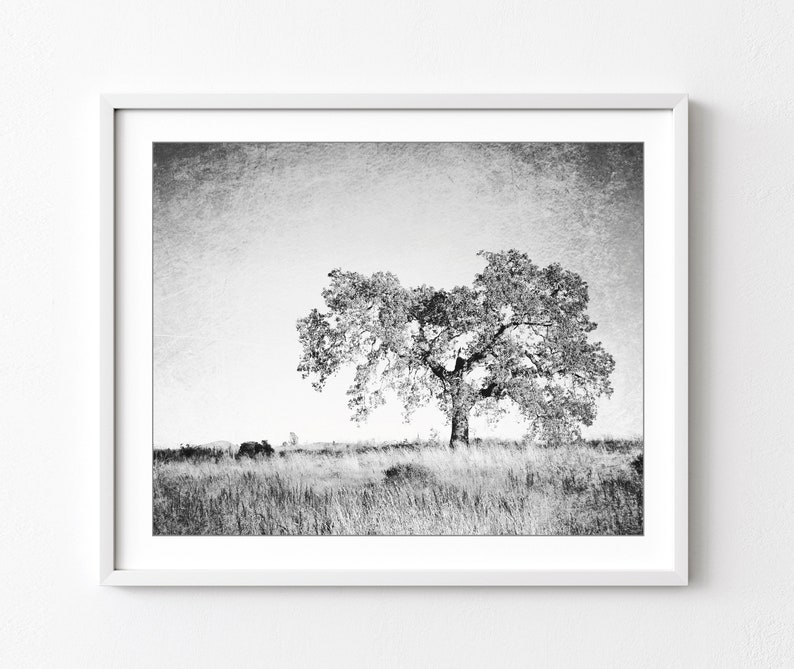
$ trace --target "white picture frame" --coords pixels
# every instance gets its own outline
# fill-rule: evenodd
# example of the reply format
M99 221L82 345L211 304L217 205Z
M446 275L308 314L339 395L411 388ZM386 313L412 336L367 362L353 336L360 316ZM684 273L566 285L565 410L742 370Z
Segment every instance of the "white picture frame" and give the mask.
M100 533L100 582L105 585L260 586L597 586L686 585L688 581L687 560L687 368L688 252L687 95L680 94L618 95L121 95L102 95L100 102L101 256L100 297L101 320ZM124 336L119 299L126 250L117 243L118 215L123 204L118 198L123 145L119 127L120 112L145 110L187 113L194 111L356 111L361 113L439 111L452 112L479 111L496 114L501 111L594 112L658 112L667 128L669 163L665 163L670 197L662 225L670 241L670 251L653 280L668 288L671 326L656 334L673 356L669 390L664 390L672 425L662 447L665 454L665 527L650 557L630 567L615 568L607 559L574 565L554 568L554 554L547 551L544 566L515 561L508 566L496 561L494 546L507 553L516 544L504 536L471 539L497 541L470 564L445 566L414 564L407 568L358 561L351 569L340 565L340 559L324 567L322 554L316 555L312 564L245 567L220 557L212 568L127 564L119 560L127 529L119 512L119 446L124 428L119 397L125 381L118 373L117 344ZM358 542L456 542L455 537L357 537ZM648 295L648 277L646 273L646 314L656 306ZM539 547L550 540L545 537L525 537ZM165 536L161 541L178 542L183 538ZM253 541L249 538L234 537L232 541ZM308 545L309 538L292 537Z

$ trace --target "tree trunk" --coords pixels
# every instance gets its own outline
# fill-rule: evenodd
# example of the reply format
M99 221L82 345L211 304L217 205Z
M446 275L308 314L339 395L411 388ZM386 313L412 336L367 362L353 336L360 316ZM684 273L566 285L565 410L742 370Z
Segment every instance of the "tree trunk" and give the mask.
M465 407L454 407L452 418L452 426L450 442L450 448L455 448L469 445L469 417L470 409Z

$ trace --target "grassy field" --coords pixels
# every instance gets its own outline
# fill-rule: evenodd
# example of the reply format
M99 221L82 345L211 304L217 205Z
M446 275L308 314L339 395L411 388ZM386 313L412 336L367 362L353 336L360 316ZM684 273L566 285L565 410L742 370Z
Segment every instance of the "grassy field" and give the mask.
M153 530L155 535L408 535L635 535L643 533L642 441L586 442L568 447L542 448L514 442L486 441L453 451L432 443L405 443L390 445L325 445L280 449L271 457L235 458L227 454L198 452L186 457L176 452L156 452L153 476Z

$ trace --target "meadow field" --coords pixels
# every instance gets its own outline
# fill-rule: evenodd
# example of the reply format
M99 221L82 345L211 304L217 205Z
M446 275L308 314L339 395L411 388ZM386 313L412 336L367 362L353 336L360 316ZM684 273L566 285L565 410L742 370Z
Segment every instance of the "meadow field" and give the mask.
M451 450L443 445L423 442L388 444L323 444L277 449L271 456L237 457L232 453L206 449L155 451L153 478L153 534L158 535L634 535L643 533L643 442L619 440L581 442L567 447L545 448L519 442L474 440L470 447Z

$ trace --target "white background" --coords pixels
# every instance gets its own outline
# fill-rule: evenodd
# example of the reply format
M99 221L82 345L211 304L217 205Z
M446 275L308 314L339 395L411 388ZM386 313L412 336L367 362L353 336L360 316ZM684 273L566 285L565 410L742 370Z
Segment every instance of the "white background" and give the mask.
M6 2L0 4L0 308L0 571L0 665L13 667L304 666L784 667L794 664L794 579L790 562L794 549L794 431L792 427L792 249L794 69L794 4L780 1L516 2L201 2ZM691 155L690 587L662 589L278 589L117 589L97 587L98 561L98 94L102 92L689 92Z

